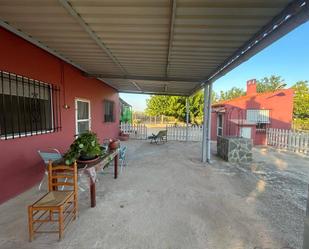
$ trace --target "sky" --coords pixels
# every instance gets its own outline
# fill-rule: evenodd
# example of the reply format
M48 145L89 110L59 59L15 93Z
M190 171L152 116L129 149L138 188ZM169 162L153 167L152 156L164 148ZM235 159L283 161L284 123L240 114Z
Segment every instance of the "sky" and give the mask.
M267 76L276 75L281 76L285 81L288 87L301 80L309 80L309 21L278 40L270 46L263 50L253 57L214 82L213 85L213 90L218 93L222 90L225 91L233 87L233 86L245 89L247 80L252 79L260 79ZM130 94L120 93L120 97L133 106L133 111L143 111L146 107L146 100L150 96L143 94Z

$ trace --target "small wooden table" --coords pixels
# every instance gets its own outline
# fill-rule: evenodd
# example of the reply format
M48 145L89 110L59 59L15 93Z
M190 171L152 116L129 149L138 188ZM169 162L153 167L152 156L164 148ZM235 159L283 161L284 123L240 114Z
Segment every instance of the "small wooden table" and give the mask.
M119 153L118 149L111 151L106 155L102 158L101 158L97 161L88 165L84 165L83 169L79 167L79 171L83 171L89 178L90 188L90 194L91 206L92 208L96 206L96 187L97 171L101 169L104 169L113 159L114 161L114 179L117 179L118 173L118 157Z

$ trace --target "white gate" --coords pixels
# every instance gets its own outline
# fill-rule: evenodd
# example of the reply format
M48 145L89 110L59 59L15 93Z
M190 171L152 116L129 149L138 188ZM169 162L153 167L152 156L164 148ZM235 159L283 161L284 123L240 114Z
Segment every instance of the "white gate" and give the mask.
M147 128L145 124L135 124L121 123L120 125L120 129L123 133L131 135L130 136L130 138L137 139L147 139Z
M271 128L267 129L267 145L275 146L276 147L289 150L291 151L298 152L309 155L309 133L303 132L298 132L290 130L278 129Z
M188 141L202 141L203 127L203 126L194 125L190 126L187 128L186 125L176 125L178 126L172 125L168 125L166 126L167 132L167 136L168 140L182 141L186 141L187 137L187 130L188 128Z

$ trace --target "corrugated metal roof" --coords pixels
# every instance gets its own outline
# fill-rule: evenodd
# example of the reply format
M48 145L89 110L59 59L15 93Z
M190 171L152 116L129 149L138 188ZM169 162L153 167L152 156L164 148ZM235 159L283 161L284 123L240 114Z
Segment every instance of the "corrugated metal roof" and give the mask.
M234 1L224 0L119 0L58 0L47 0L43 1L33 0L0 0L0 16L2 26L11 30L17 29L32 41L38 42L48 49L77 66L91 76L95 76L122 92L128 92L188 95L200 88L201 84L221 75L227 69L223 66L228 64L230 58L264 27L271 22L293 1L287 0L238 0ZM292 11L301 5L304 1L295 1ZM297 25L304 22L303 18Z

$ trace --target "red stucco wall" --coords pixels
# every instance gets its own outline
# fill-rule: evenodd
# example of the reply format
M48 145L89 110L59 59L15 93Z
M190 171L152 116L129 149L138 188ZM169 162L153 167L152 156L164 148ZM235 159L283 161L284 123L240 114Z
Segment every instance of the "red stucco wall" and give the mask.
M293 89L282 89L274 92L241 97L230 101L222 105L226 110L226 114L224 114L224 123L227 124L227 118L233 119L237 119L241 118L246 119L245 110L250 109L270 109L270 124L267 126L270 128L291 129L293 110ZM266 140L265 133L261 133L255 132L255 129L252 129L253 133L252 136L254 144L265 144ZM212 124L211 139L216 141L217 137L217 113L212 112ZM231 113L231 110L231 109L235 107L239 108L244 111L243 117L239 116L236 111L231 114L227 117L227 113ZM227 128L224 124L224 134L227 135ZM233 126L231 129L234 130L237 128Z
M217 140L217 113L213 112L211 114L211 140Z
M91 101L91 129L98 134L101 141L105 138L116 137L119 131L119 100L118 93L112 88L100 81L84 77L79 70L64 62L52 55L9 32L0 28L0 70L14 73L53 84L60 85L61 89L61 107L65 104L70 105L69 109L61 108L62 124L62 131L53 133L22 138L7 140L0 140L0 203L26 190L41 180L44 170L44 165L37 154L37 150L42 150L50 148L57 148L64 153L74 139L75 129L75 112L74 104L75 98L83 98ZM116 120L112 123L103 123L103 99L108 99L115 102L115 108ZM63 68L64 76L64 83L61 85L61 68Z

